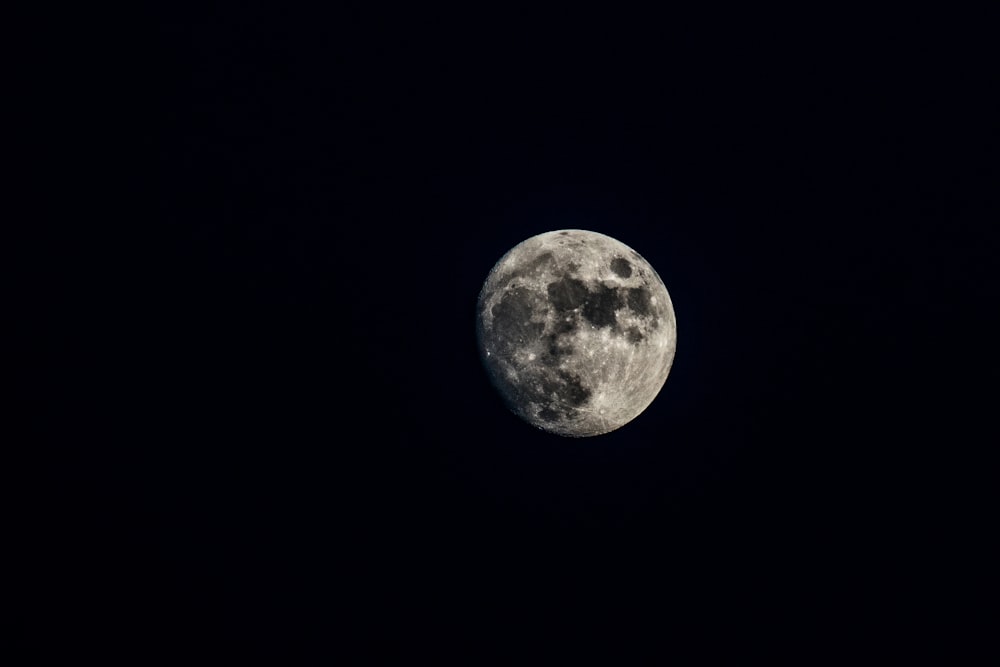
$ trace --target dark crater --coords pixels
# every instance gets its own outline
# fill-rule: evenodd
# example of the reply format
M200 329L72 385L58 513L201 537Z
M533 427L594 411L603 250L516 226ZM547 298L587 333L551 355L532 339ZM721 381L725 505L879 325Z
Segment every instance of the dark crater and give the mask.
M623 278L629 278L632 274L632 266L627 260L621 257L616 257L611 262L611 269L614 273Z

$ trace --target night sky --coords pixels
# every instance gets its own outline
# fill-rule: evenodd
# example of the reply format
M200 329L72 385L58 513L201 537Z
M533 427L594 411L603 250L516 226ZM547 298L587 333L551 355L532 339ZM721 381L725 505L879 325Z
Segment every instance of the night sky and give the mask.
M982 439L963 415L987 406L989 396L961 397L985 368L973 349L996 316L988 208L996 203L995 117L973 17L846 15L719 8L650 10L470 3L449 8L333 3L326 9L235 2L191 11L165 7L138 34L157 54L137 82L150 119L134 135L145 160L131 227L101 249L124 267L101 274L99 302L78 302L54 341L86 373L57 386L68 415L48 431L75 443L55 474L82 487L72 518L74 547L100 565L69 570L86 594L65 606L65 619L91 618L107 605L107 622L85 640L151 665L158 657L273 658L269 664L573 664L588 656L605 665L660 664L691 650L710 663L778 652L810 665L852 656L890 662L904 649L961 651L936 633L947 619L972 628L982 620L957 603L944 615L937 596L978 587L944 576L945 551L972 523L964 509L984 502L985 487L962 482L956 451ZM510 248L532 235L564 227L601 231L638 250L660 274L672 297L678 324L678 352L664 388L647 411L615 433L567 440L533 429L506 410L478 360L475 337L475 299L490 268Z

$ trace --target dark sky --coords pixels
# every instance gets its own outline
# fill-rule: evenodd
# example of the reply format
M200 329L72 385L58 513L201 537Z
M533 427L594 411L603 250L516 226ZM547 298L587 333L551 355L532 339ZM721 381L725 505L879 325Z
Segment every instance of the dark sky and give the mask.
M100 371L65 387L73 423L95 428L97 446L72 453L60 470L93 499L74 534L116 585L85 584L94 599L110 598L123 653L147 665L157 656L207 655L217 659L274 656L284 664L562 664L573 655L598 657L599 665L661 663L685 649L737 659L777 649L808 665L864 648L890 662L905 647L934 648L942 608L933 600L954 586L937 568L943 544L953 544L984 488L957 482L954 452L979 438L962 415L987 403L958 397L979 367L972 350L993 315L988 205L996 204L996 141L976 17L763 12L756 7L650 10L469 3L455 9L332 4L326 9L236 2L193 10L164 8L139 35L158 55L136 80L151 120L135 136L150 163L133 227L103 249L128 268L104 279L103 306L74 311L87 330L66 348ZM559 228L585 228L613 236L639 251L660 273L675 303L679 341L673 369L657 400L631 424L603 437L565 440L531 428L506 411L479 364L474 339L475 299L488 271L504 252L531 235ZM90 615L88 597L66 612ZM107 354L88 357L91 341Z

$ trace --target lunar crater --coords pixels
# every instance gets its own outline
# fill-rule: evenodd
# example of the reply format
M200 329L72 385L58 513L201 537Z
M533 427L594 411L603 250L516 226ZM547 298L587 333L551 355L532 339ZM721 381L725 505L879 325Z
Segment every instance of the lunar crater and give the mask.
M615 257L611 262L611 269L614 273L623 278L629 278L632 273L632 268L630 263L625 259L621 257Z

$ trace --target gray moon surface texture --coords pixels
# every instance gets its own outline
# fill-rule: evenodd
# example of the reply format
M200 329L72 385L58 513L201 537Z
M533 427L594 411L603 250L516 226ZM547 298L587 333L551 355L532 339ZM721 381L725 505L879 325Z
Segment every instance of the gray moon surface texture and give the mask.
M676 322L672 303L663 281L649 263L635 251L614 238L592 231L570 229L548 232L526 239L507 252L491 270L480 292L477 309L477 338L480 354L492 382L509 409L530 424L548 432L571 437L593 436L611 432L633 420L652 403L667 379L676 351Z

